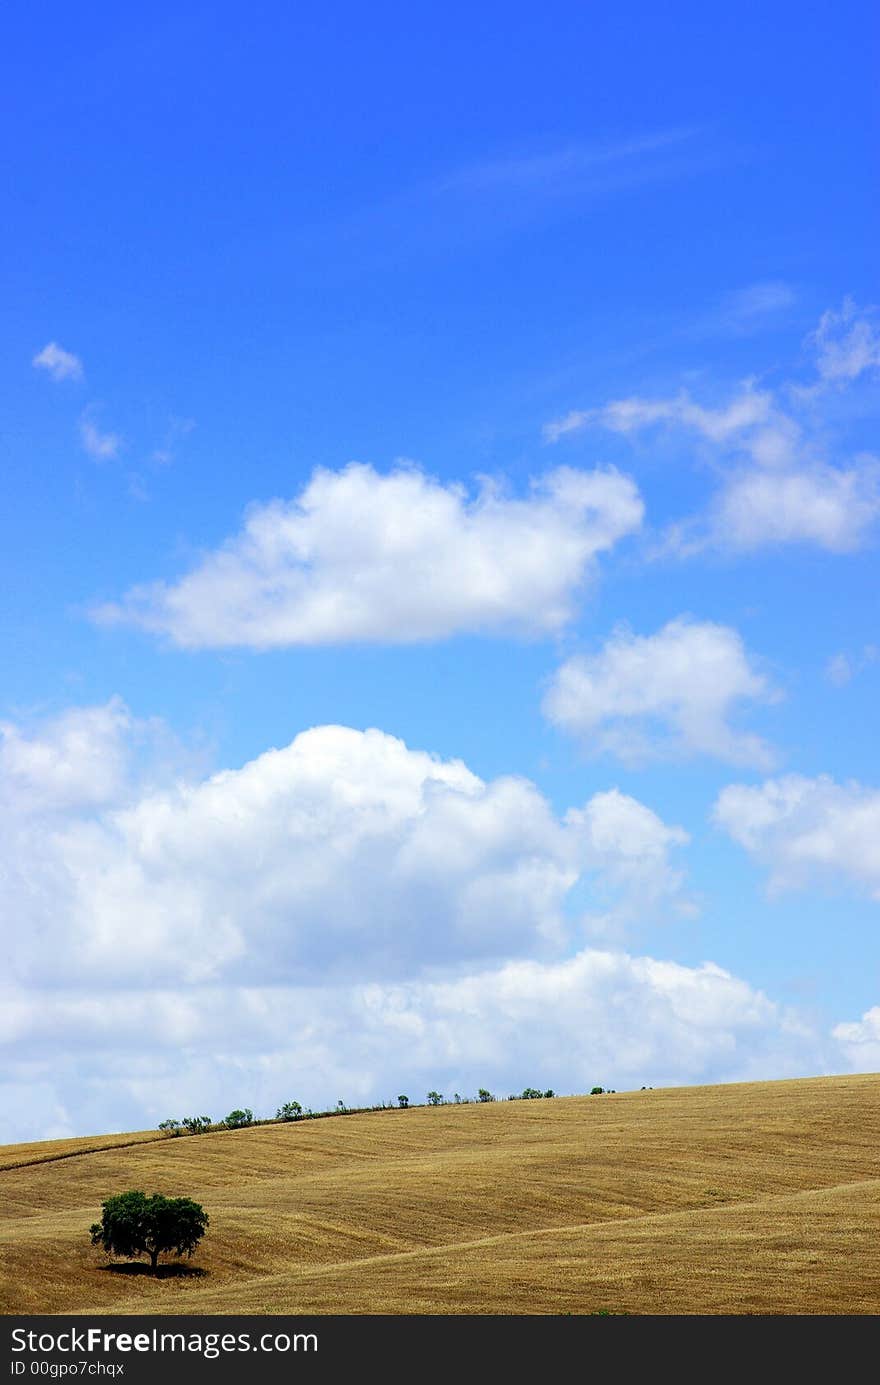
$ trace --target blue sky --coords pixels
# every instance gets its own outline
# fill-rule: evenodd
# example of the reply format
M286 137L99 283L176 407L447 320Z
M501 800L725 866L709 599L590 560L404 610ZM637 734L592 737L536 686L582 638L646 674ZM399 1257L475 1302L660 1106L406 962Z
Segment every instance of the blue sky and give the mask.
M170 1114L378 1101L406 1092L660 1086L880 1069L880 758L877 734L880 351L874 7L860 3L718 9L694 5L410 6L157 5L140 15L103 4L7 17L1 59L2 223L0 610L6 655L0 696L0 907L6 954L0 1015L6 1140L155 1125Z

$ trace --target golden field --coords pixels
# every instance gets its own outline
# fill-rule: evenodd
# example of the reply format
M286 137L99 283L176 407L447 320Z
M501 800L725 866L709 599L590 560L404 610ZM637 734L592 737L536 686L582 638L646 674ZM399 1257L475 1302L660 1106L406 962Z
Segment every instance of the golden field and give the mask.
M880 1314L880 1075L874 1074L375 1112L175 1138L151 1132L0 1147L0 1306L5 1314L67 1313L634 1314ZM209 1231L189 1265L196 1273L155 1278L110 1263L87 1237L104 1198L130 1188L196 1198L210 1215Z

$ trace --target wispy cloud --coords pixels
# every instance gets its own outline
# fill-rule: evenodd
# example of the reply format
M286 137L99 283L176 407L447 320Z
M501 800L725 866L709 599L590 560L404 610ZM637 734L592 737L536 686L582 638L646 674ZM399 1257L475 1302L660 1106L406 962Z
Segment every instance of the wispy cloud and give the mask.
M65 350L54 341L49 343L32 358L32 364L35 368L45 370L55 381L78 380L83 377L83 368L81 360L74 354Z
M864 646L860 654L853 657L841 651L831 657L826 664L825 675L828 681L835 687L843 687L867 667L878 662L880 658L880 647L869 644Z
M784 421L778 413L773 418L772 399L768 393L756 390L751 382L746 382L739 393L726 406L714 408L698 405L684 389L674 398L648 399L633 397L618 399L598 408L572 411L561 419L545 424L543 431L545 441L552 443L569 433L577 432L594 425L623 434L629 434L660 423L673 425L694 431L712 442L722 443L757 426L775 423L778 430Z
M96 460L102 461L111 460L117 457L123 445L123 439L120 434L113 432L100 430L89 414L85 414L80 418L79 427L80 438L83 449Z
M699 127L675 127L612 139L517 148L455 167L444 169L356 211L340 222L313 226L298 236L302 254L319 249L324 258L329 240L335 240L343 257L346 247L356 247L358 272L363 273L364 256L381 261L445 253L568 215L589 204L648 186L690 177L717 166L723 156Z
M563 194L597 186L596 180L610 175L612 182L625 168L628 176L650 180L662 170L664 156L694 147L701 132L697 127L678 127L629 138L592 144L575 144L534 153L522 153L473 163L434 180L425 187L436 195L462 192L495 195L508 190L522 193Z
M792 286L782 281L772 280L757 283L728 294L722 302L720 317L724 325L734 329L749 331L765 324L767 320L783 312L795 304L797 296Z
M161 443L151 452L149 460L153 465L162 467L170 465L175 460L175 450L180 441L191 433L196 427L195 420L190 418L179 418L175 417L170 419Z
M593 408L575 409L543 426L543 438L549 445L594 426L626 436L654 428L675 429L693 435L715 463L723 478L705 513L672 524L656 552L688 556L710 548L745 551L768 545L808 542L835 553L858 550L880 515L880 462L870 454L859 453L843 465L831 465L824 455L827 447L816 420L816 409L831 385L841 388L880 364L880 340L869 317L847 300L839 313L827 312L808 340L815 353L818 380L806 386L791 384L776 389L762 388L747 378L723 404L697 402L688 389L663 398L623 397Z
M847 298L839 311L828 311L824 313L815 331L808 336L807 342L815 351L818 372L824 384L842 386L868 371L880 369L880 333L876 325L876 309L860 310L851 298Z

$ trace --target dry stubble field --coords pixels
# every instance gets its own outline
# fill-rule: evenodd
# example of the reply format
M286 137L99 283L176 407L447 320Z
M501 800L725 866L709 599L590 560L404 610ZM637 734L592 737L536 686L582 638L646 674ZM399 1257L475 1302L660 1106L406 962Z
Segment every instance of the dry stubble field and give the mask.
M158 1138L155 1132L0 1147L0 1306L5 1314L96 1313L590 1314L880 1314L880 1074L376 1112L179 1138ZM210 1215L210 1228L191 1265L200 1273L159 1279L110 1265L86 1234L105 1196L134 1188L196 1198Z

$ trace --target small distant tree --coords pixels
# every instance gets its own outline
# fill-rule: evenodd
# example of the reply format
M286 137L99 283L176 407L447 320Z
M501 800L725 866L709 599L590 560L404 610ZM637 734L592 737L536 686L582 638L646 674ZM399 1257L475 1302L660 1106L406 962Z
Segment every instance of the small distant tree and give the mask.
M151 1269L156 1272L159 1254L172 1252L178 1256L191 1256L206 1230L209 1218L200 1205L187 1197L169 1198L157 1193L148 1198L142 1190L133 1190L108 1198L102 1205L102 1219L89 1228L92 1245L101 1245L109 1255L133 1259L145 1255L149 1256Z
M491 1092L484 1088L480 1088L478 1091L478 1101L483 1102L488 1102L495 1101L495 1097Z
M398 1096L398 1106L402 1109L406 1109L409 1104L409 1099L407 1095L402 1094Z
M181 1122L170 1117L159 1124L158 1129L169 1135L176 1136L180 1135L182 1127Z
M276 1120L287 1121L293 1121L301 1118L303 1109L300 1103L292 1101L281 1105L276 1112Z
M521 1098L525 1100L532 1099L538 1099L542 1097L542 1092L536 1088L528 1087L522 1091Z
M593 1095L600 1094L604 1094L604 1088L601 1086L594 1086L591 1090L590 1094Z
M252 1110L249 1108L233 1110L225 1119L224 1124L229 1128L239 1128L251 1125L254 1119Z
M336 1109L337 1113L342 1114L347 1113L348 1108L346 1107L345 1102L340 1098L337 1103Z
M195 1134L203 1133L212 1127L212 1120L210 1116L206 1115L201 1116L197 1116L183 1117L182 1124L188 1133Z
M436 1091L429 1091L427 1094L427 1101L432 1106L439 1106L443 1101L442 1095Z
M553 1089L548 1089L543 1093L544 1098L551 1098L555 1097L555 1093Z

